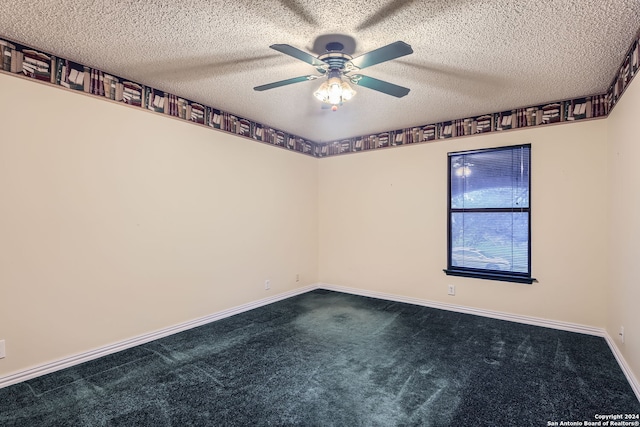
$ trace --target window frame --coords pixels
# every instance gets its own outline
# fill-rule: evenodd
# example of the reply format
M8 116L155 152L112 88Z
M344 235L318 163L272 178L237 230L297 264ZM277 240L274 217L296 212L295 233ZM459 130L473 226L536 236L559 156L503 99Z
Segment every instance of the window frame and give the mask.
M448 165L447 169L448 175L447 183L448 187L447 196L448 196L447 207L447 268L442 270L448 275L510 282L528 284L532 284L536 279L531 276L531 199L531 144L521 144L517 145L453 152L449 152L447 158ZM455 266L452 265L452 215L455 213L512 213L515 212L527 212L528 234L527 259L527 272L519 272L492 270L487 269ZM525 208L521 207L517 208L512 207L484 208L452 208L452 159L456 156L508 150L514 150L520 148L528 148L529 152L528 195L529 195L528 206Z

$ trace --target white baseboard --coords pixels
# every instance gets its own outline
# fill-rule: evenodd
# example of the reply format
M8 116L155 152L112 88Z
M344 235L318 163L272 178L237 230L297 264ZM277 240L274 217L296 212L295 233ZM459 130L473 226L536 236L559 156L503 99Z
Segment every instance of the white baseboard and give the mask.
M378 292L355 288L346 287L322 283L318 285L319 288L341 292L393 301L406 303L455 312L475 315L526 324L551 328L592 335L601 336L605 333L604 329L584 325L546 319L513 314L502 312L469 307L446 303Z
M604 337L613 353L617 361L625 375L639 401L640 401L640 383L633 373L619 349L609 334L605 331Z
M307 286L248 303L166 328L82 353L41 365L6 376L0 377L0 388L6 387L24 381L76 365L161 338L196 327L219 320L304 293L317 289L316 284Z
M225 310L200 318L89 351L41 365L0 378L0 388L5 387L79 364L180 332L260 307L317 289L323 289L398 302L406 303L450 311L475 315L526 324L545 327L603 337L606 341L630 384L636 396L640 402L640 384L616 345L605 329L578 324L475 308L409 297L323 283L319 283L279 294Z
M318 283L317 288L392 301L406 303L450 311L475 315L543 327L603 337L609 346L636 396L640 402L640 384L613 340L604 328L600 328L567 322L546 319L463 306L397 295L335 285L323 283Z

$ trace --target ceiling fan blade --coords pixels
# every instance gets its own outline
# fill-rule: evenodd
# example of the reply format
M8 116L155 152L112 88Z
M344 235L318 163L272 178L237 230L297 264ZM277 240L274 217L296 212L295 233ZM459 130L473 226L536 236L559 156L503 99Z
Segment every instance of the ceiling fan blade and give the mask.
M353 59L349 62L357 68L361 69L384 62L407 55L413 53L413 51L410 45L402 41L398 41L382 47L364 54Z
M287 85L316 79L321 76L311 75L303 76L288 79L267 84L259 86L254 87L254 90L258 91L262 91L271 89Z
M303 61L315 67L323 67L327 64L308 53L289 45L285 44L274 44L269 47L273 49Z
M399 98L404 96L409 93L410 89L384 81L370 77L362 75L357 74L350 77L351 82L359 86L365 87Z

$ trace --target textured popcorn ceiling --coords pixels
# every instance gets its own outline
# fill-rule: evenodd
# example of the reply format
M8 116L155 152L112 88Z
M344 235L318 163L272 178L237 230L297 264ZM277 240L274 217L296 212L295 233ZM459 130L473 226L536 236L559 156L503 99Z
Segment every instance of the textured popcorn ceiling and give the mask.
M208 105L320 142L447 120L604 92L608 87L640 25L640 0L451 0L399 1L377 0L326 1L294 0L267 1L245 0L226 1L218 0L0 0L0 36ZM355 38L355 56L401 39L412 46L414 54L362 70L363 74L411 88L408 96L399 99L362 87L356 87L357 95L336 112L324 109L312 95L320 80L300 83L263 92L252 91L254 86L316 72L312 66L268 48L271 44L286 43L312 53L316 37L334 32Z

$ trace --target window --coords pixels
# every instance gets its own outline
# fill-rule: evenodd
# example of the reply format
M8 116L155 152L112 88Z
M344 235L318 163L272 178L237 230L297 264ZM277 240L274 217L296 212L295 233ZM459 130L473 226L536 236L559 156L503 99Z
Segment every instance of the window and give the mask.
M445 274L532 284L535 279L531 278L530 253L531 243L530 234L530 145L513 146L465 152L449 153L448 246L448 264Z

